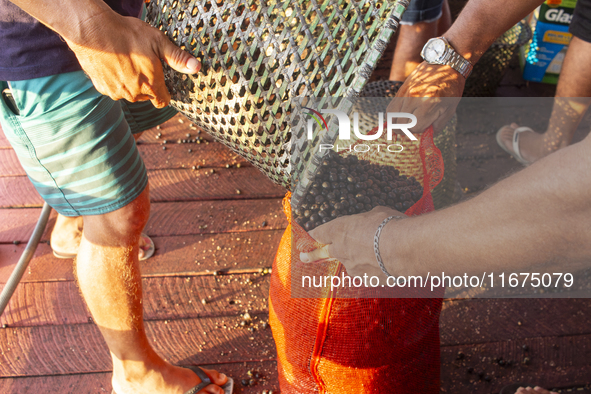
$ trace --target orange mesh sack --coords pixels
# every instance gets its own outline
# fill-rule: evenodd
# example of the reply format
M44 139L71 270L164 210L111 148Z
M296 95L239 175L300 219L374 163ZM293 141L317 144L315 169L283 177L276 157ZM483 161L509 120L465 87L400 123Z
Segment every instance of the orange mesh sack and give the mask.
M407 393L411 394L439 393L440 375L439 340L439 315L441 310L443 290L428 298L396 298L396 290L375 294L370 291L343 288L323 290L323 294L292 285L302 276L341 275L345 268L337 261L317 264L304 264L299 259L299 252L315 249L315 242L292 217L289 194L284 201L284 211L290 223L283 236L273 267L270 292L270 322L277 348L280 386L282 393L380 394ZM387 156L360 156L359 158L377 163L395 165L402 175L415 177L423 186L423 194L405 213L411 216L434 210L430 192L443 177L443 163L440 152L433 143L433 132L430 128L416 141L403 140L398 136L398 142L404 145L404 155L397 155L394 163L390 163Z

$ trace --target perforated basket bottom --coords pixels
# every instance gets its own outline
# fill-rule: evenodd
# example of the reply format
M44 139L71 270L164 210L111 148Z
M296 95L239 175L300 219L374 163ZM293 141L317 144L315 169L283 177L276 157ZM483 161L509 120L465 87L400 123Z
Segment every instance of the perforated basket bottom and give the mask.
M212 135L219 141L245 158L275 182L289 189L291 185L291 173L308 164L291 160L291 121L298 108L294 108L292 102L297 97L356 97L363 88L392 35L396 31L400 17L408 4L408 0L384 1L299 0L289 1L219 0L152 0L148 6L147 21L164 32L178 46L190 52L203 62L199 73L185 76L164 65L167 86L172 96L171 105Z

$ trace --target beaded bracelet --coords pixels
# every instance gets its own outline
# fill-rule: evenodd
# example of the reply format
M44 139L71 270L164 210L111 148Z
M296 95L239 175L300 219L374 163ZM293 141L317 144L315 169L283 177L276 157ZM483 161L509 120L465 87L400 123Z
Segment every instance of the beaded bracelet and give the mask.
M378 263L382 271L389 277L391 276L387 271L383 263L379 250L379 239L383 228L390 220L395 219L399 220L407 218L407 216L390 216L383 221L378 228L374 236L374 252Z

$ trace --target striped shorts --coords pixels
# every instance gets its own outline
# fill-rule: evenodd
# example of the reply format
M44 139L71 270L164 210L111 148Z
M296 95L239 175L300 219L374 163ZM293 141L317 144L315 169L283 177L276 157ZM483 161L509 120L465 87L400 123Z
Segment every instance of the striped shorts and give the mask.
M33 185L44 200L57 211L65 216L98 215L114 211L128 204L141 194L148 182L146 169L137 148L132 134L151 128L171 118L177 112L171 108L157 109L149 102L130 103L123 100L115 101L99 93L82 71L68 73L22 81L6 82L0 80L0 92L12 93L14 102L4 93L0 102L0 124Z

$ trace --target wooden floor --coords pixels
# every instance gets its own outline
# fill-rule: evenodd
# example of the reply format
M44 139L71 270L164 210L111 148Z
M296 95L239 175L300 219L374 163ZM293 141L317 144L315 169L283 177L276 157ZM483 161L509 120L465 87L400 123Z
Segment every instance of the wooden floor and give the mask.
M278 389L274 346L270 330L267 326L269 276L262 271L270 268L278 243L286 224L280 205L285 191L269 182L264 175L203 133L203 143L176 143L188 133L198 136L189 123L177 117L156 129L149 130L140 138L139 149L148 169L151 188L152 211L146 232L152 237L157 249L154 257L142 263L145 315L147 330L156 350L170 361L181 365L204 364L225 372L237 381L237 393L254 393ZM72 270L72 260L55 259L46 241L53 224L52 220L24 278L0 322L8 327L0 330L0 393L86 393L111 392L110 377L111 364L106 346L79 293ZM3 135L0 139L0 282L5 283L21 254L40 213L42 201L29 182ZM250 370L260 374L255 386L245 388L240 382ZM240 327L241 315L248 312L255 321L249 328Z
M197 132L178 116L158 129L148 130L140 139L139 148L147 166L151 185L152 213L146 231L154 240L157 248L155 256L142 264L146 326L156 350L170 361L181 365L204 364L223 371L236 379L236 393L260 393L264 390L278 391L275 349L270 330L267 326L269 275L263 273L269 268L286 222L281 210L282 189L273 185L256 169L202 133L202 144L176 143L190 133L193 139ZM512 382L525 382L582 393L591 393L587 385L591 383L591 300L506 299L502 300L445 300L441 319L442 393L498 393L501 387ZM55 260L47 243L52 221L24 278L1 320L0 339L0 393L110 393L110 361L106 346L79 293L72 271L72 260ZM0 132L0 283L5 283L21 254L40 213L41 200L30 184L6 140ZM494 143L495 125L480 127L461 117L458 132L458 170L460 183L467 193L476 191L520 167ZM258 372L254 386L243 386L240 381L250 378L246 371ZM255 319L248 329L239 324L246 311ZM511 81L506 89L518 88Z

